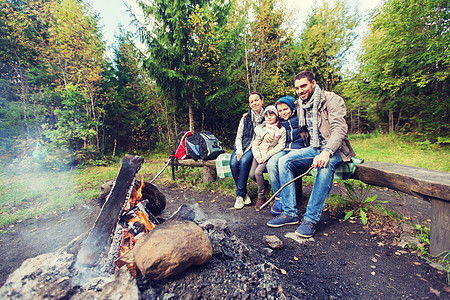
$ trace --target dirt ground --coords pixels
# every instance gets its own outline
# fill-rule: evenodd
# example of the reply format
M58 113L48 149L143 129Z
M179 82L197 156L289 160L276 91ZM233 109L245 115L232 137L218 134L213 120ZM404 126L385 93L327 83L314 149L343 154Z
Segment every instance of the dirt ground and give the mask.
M234 199L213 193L197 192L192 189L181 189L157 186L166 195L167 206L161 217L167 217L183 204L198 204L199 208L210 218L221 218L227 221L231 233L244 242L254 257L248 256L245 264L250 265L257 261L264 261L280 271L275 287L265 286L266 290L283 287L283 297L290 299L401 299L450 299L450 289L447 283L447 274L431 266L424 260L409 250L394 246L399 231L378 231L373 228L363 227L360 222L343 222L339 220L343 217L326 210L323 215L314 238L301 243L284 235L295 232L296 225L279 228L269 228L264 224L273 217L268 208L256 213L253 207L248 206L241 210L233 210ZM44 253L56 251L74 238L89 230L98 214L100 208L84 206L72 210L35 219L26 220L4 229L0 236L0 286L3 285L8 275L21 265L25 259ZM183 272L174 278L156 283L141 281L140 285L146 299L155 299L163 294L159 292L165 289L164 299L199 298L194 296L186 297L186 290L192 289L187 278L206 271L214 262L208 265ZM430 204L423 200L386 189L376 189L371 192L377 194L379 200L389 200L388 207L398 213L421 222L429 222L430 214ZM232 279L214 283L219 291L215 298L241 298L242 294L231 293L236 289ZM284 245L283 249L268 253L263 241L263 235L274 235L281 239ZM306 200L311 190L311 186L305 186L303 193L303 204L298 210L303 213ZM247 299L269 298L260 287L257 293ZM227 269L216 272L227 278L227 272L235 274L228 269L234 265L229 263ZM207 279L202 278L195 288L199 289L209 284ZM238 275L240 282L248 281L248 286L252 286L251 279ZM257 276L264 277L264 270L260 270ZM340 188L334 187L332 193L338 193ZM143 285L153 286L152 290L147 289Z

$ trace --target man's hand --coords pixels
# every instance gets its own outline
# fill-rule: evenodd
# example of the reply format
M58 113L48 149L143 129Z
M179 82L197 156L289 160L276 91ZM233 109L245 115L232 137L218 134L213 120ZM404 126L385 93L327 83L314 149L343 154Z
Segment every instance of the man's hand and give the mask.
M237 161L241 161L240 160L243 155L244 154L235 154L235 159L236 157Z
M264 142L268 143L272 143L274 141L274 137L273 137L268 133L266 133L263 138Z
M312 165L315 168L325 168L327 165L330 159L331 153L327 151L322 151L320 154L315 157L314 158Z

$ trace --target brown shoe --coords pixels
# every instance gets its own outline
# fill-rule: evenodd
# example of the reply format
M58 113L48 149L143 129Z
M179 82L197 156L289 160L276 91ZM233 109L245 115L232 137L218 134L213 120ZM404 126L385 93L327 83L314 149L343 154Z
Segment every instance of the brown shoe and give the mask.
M258 211L259 211L261 207L266 201L266 199L264 198L258 198L255 206L255 210Z

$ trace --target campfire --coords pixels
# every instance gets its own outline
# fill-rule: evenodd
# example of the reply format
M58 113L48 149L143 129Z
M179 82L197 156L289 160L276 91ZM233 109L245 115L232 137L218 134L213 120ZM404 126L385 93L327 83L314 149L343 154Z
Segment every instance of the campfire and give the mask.
M153 185L141 179L138 183L135 178L143 161L141 157L125 156L116 180L109 183L104 204L92 228L87 235L82 235L56 253L48 253L25 261L21 268L15 271L0 290L0 295L10 299L42 299L46 298L67 299L84 299L88 298L107 299L118 298L139 299L142 292L148 287L148 293L153 293L149 282L164 282L192 266L205 264L215 255L215 263L202 269L196 268L190 269L195 273L187 272L186 282L196 287L201 286L205 280L213 279L217 282L222 282L224 263L236 277L237 283L244 284L239 278L242 268L246 268L249 274L256 274L265 266L259 262L253 265L245 263L250 250L235 237L231 236L225 221L221 219L208 219L196 206L182 205L168 218L155 217L165 209L165 196ZM236 270L236 262L243 266ZM217 289L211 289L211 293L216 293ZM174 288L167 286L168 291ZM268 277L267 282L273 281Z

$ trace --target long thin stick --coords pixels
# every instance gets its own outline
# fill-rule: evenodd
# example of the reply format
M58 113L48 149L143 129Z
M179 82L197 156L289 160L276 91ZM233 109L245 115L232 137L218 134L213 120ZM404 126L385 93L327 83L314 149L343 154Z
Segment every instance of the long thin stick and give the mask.
M277 195L288 185L300 178L301 178L309 173L313 168L312 165L306 172L302 174L291 180L282 186L273 196L260 207L260 211L273 200L273 198Z
M168 160L168 161L161 171L149 182L152 183L155 179L156 181L156 179L167 167L171 161L172 160Z

